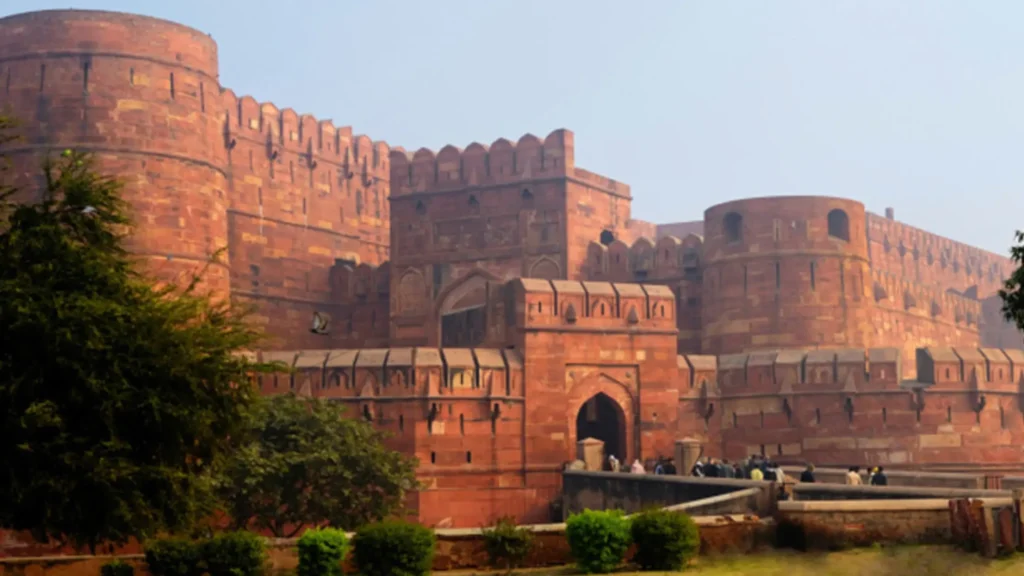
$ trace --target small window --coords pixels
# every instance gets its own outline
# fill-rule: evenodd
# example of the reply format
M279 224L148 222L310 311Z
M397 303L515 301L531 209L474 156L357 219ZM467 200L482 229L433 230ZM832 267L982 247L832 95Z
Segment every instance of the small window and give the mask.
M726 214L723 221L724 234L727 242L739 242L742 238L742 233L743 219L741 215L735 212L731 212Z
M472 463L472 453L469 451L467 451L466 454L466 463Z
M849 242L850 238L850 233L849 218L845 211L838 209L834 209L828 213L827 219L828 221L828 236Z
M615 241L615 236L613 232L609 230L603 230L600 235L600 244L607 246L611 244Z
M435 452L431 452L430 454L430 458L431 464L436 464L436 454Z

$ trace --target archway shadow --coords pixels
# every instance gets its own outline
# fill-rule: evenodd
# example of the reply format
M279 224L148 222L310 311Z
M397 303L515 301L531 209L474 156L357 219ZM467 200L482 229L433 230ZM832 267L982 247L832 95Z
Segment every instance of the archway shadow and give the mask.
M626 427L625 416L617 402L603 393L597 393L582 404L576 418L576 440L580 441L587 438L593 438L604 442L604 456L613 455L622 462L626 456Z

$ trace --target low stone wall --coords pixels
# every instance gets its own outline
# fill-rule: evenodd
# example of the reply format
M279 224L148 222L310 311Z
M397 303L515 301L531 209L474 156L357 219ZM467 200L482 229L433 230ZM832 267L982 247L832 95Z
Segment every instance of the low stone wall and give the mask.
M701 554L746 553L771 544L774 523L751 517L732 516L728 517L695 517L701 533ZM141 555L119 556L61 556L0 559L0 576L97 576L103 564L117 557L136 566L136 576L150 576ZM487 555L481 529L451 529L437 531L437 550L433 568L438 571L483 569L487 567ZM524 567L539 567L571 564L572 560L566 540L564 524L528 526L535 533L535 545ZM294 540L274 540L270 548L271 569L275 572L294 571L298 563ZM346 572L353 573L352 567L347 563Z
M1011 496L1011 492L974 489L970 490L947 488L938 488L903 486L858 486L817 483L799 483L792 486L793 501L839 501L937 499L947 500L962 498L1002 498Z
M969 489L986 489L986 479L984 474L973 475L923 471L885 470L889 486L935 487L940 488ZM814 472L816 483L845 484L848 469L840 468L815 468ZM783 466L784 473L794 478L798 478L805 468L796 466ZM870 474L866 471L862 470L860 475L866 485Z
M777 519L779 544L805 550L833 550L878 543L891 544L950 544L952 540L949 500L944 499L923 499L919 500L883 500L828 502L780 502Z
M742 490L718 496L665 507L666 510L684 512L692 516L742 516L748 514L753 510L757 510L763 496L762 490L758 488L748 488Z
M738 479L713 478L605 472L567 471L563 473L563 517L586 510L619 509L631 514L650 507L666 507L724 495L751 488L757 488L761 494L754 500L755 506L746 512L769 518L774 512L775 494L775 484L770 482Z

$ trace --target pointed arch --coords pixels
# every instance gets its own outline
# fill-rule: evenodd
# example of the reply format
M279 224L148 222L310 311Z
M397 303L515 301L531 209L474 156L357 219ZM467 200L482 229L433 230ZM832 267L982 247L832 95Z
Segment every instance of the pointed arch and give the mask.
M561 279L560 265L549 257L545 256L535 261L532 265L527 276L530 278L536 278L550 280Z

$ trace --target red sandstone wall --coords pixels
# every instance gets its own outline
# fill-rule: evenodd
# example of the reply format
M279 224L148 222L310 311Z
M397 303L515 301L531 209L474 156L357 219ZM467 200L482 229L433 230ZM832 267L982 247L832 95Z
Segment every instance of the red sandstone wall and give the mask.
M865 235L863 206L853 201L822 197L778 197L736 201L712 207L706 211L703 253L703 352L718 354L751 350L793 347L857 347L868 343L872 329L872 304L868 296L869 270ZM828 217L831 210L841 210L847 217L847 240L829 236ZM726 218L739 218L734 230L727 230Z
M324 347L324 338L309 333L313 311L328 312L336 322L331 343L336 346L348 344L356 333L365 337L380 331L370 324L370 303L362 316L332 297L331 269L339 259L352 268L360 264L380 265L388 258L389 198L387 145L362 136L353 137L351 129L286 110L225 91L221 98L222 141L232 178L229 215L232 262L232 294L259 306L266 329L277 338L278 346ZM387 308L383 308L379 322L386 336ZM357 345L373 345L374 341L366 340Z
M919 351L916 371L923 382L909 388L901 385L904 369L898 349L788 351L730 355L720 358L719 377L723 448L726 457L735 458L762 452L784 461L810 461L820 465L888 465L912 467L1019 465L1024 456L1020 448L1024 435L1024 416L1021 412L1019 380L1024 373L1024 355L1019 351L967 348L930 348Z
M174 279L201 268L214 252L227 246L227 174L218 142L219 126L216 111L219 92L216 44L206 35L176 24L140 16L86 11L53 11L24 14L0 19L0 104L23 122L24 141L11 148L22 183L39 183L39 166L44 155L71 147L96 154L100 169L124 179L126 198L133 204L138 230L131 242L134 251L148 261L160 279ZM221 266L213 266L207 277L209 287L224 297L228 292L227 254Z
M217 249L230 248L206 276L212 290L260 305L261 317L273 339L268 346L323 346L323 341L307 332L314 309L344 315L332 302L328 274L336 259L377 264L388 258L388 147L333 124L222 91L218 81L217 47L209 36L181 25L146 17L95 11L47 11L0 19L0 102L24 122L26 141L13 150L22 185L36 185L42 155L70 147L94 153L102 170L123 179L138 225L132 243L134 251L148 260L159 279L173 279L200 269Z

